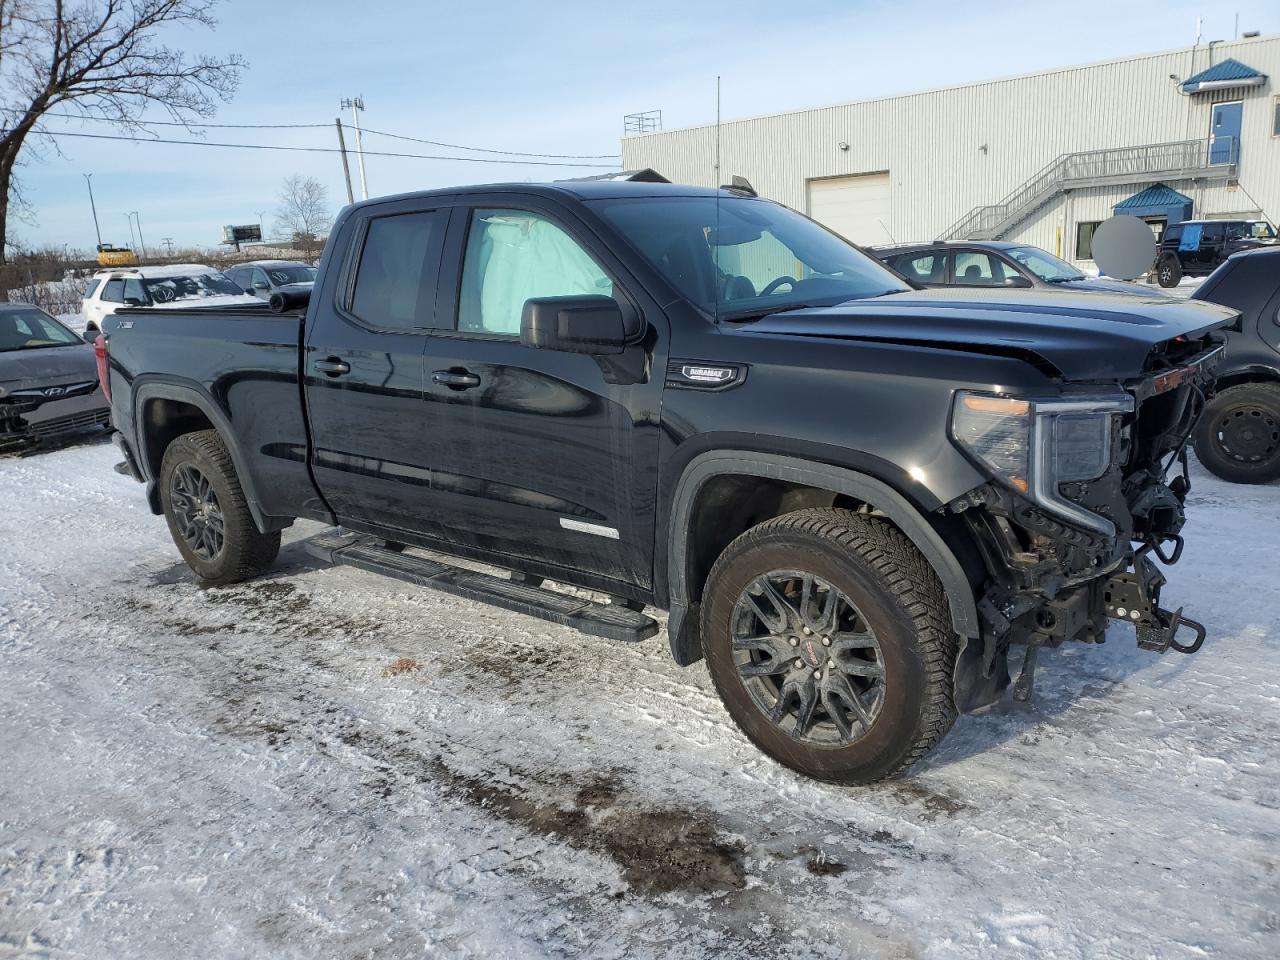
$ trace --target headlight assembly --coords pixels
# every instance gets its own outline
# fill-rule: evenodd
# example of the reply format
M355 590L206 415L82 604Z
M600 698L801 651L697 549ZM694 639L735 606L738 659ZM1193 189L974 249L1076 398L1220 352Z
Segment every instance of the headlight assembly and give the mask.
M1043 400L1020 399L962 391L957 394L950 428L957 443L995 478L1037 502L1041 507L1074 523L1110 536L1116 534L1113 522L1064 498L1059 491L1059 483L1092 480L1102 476L1111 464L1111 417L1133 410L1133 398L1123 393L1102 397Z

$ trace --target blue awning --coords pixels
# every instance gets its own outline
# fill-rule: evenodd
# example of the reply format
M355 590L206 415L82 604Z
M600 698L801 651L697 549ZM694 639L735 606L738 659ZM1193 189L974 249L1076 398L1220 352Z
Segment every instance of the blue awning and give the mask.
M1266 75L1232 58L1228 58L1194 75L1182 83L1182 90L1188 94L1243 87L1263 85L1267 79Z
M1193 205L1192 199L1163 183L1157 183L1115 205L1112 209L1116 215L1128 215L1143 218L1164 218L1170 223L1183 221L1191 217Z

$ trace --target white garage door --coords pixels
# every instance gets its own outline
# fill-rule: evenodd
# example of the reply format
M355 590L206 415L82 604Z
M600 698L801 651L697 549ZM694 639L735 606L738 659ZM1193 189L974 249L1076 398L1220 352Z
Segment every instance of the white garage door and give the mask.
M890 221L890 177L888 172L856 176L816 179L808 181L808 208L809 216L855 243L870 245L893 243L888 228Z

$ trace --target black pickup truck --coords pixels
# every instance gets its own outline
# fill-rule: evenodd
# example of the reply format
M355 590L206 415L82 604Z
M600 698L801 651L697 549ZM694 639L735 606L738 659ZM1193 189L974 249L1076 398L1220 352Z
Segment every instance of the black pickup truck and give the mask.
M1185 449L1234 310L1186 301L994 290L920 291L815 222L746 191L624 181L473 187L384 198L346 208L332 232L309 303L302 310L120 310L107 323L104 355L120 447L192 570L215 585L249 577L273 563L283 529L299 517L339 526L308 541L321 557L549 619L616 640L645 640L660 629L644 607L667 609L670 650L681 665L703 659L731 717L760 748L784 764L821 779L864 783L904 770L941 740L959 712L994 700L1009 683L1008 647L1028 647L1014 696L1028 697L1037 650L1067 641L1102 642L1109 617L1135 625L1140 646L1193 652L1205 638L1201 625L1161 607L1157 559L1177 560L1187 488ZM442 561L440 553L501 567L501 576ZM544 578L596 592L596 600L542 587Z

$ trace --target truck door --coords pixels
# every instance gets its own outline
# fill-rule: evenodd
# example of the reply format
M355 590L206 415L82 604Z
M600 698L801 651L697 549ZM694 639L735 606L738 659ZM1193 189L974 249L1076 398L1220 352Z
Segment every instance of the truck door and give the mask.
M442 328L430 337L426 351L426 449L433 466L433 507L445 539L516 568L523 559L647 588L651 583L659 419L667 349L666 317L586 224L544 200L501 194L489 202L455 208L443 268L451 282L439 305ZM639 315L645 338L619 357L605 358L526 347L519 338L523 302L537 296L610 295Z
M303 359L303 380L312 439L311 462L319 489L340 522L358 528L422 530L428 512L429 464L425 456L423 421L423 356L426 334L434 322L437 276L448 214L398 202L375 206L344 230L349 250L345 264L337 257L330 258L338 280L317 289Z

